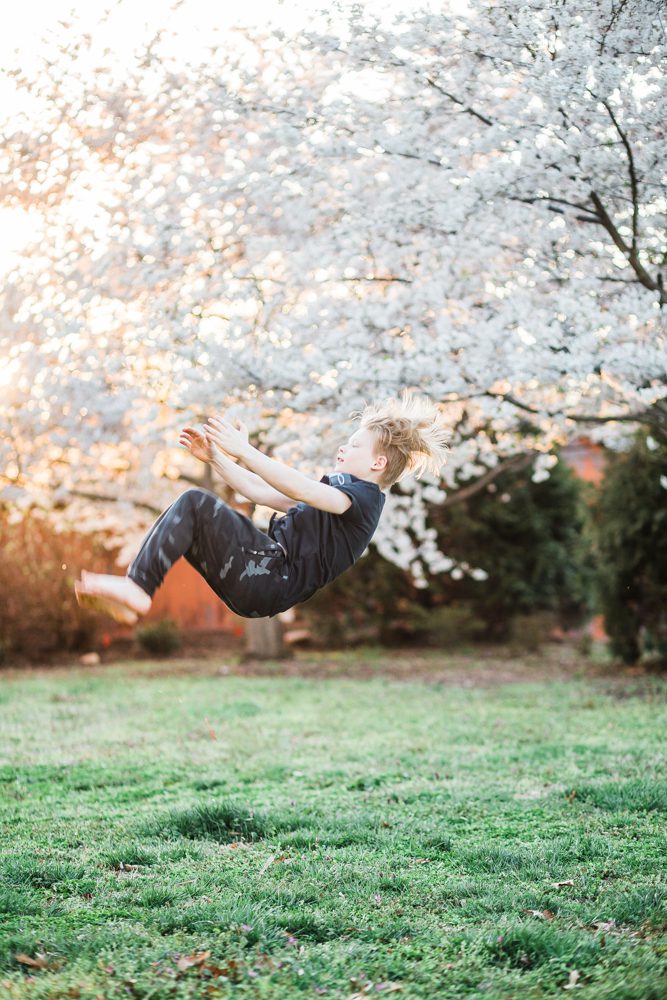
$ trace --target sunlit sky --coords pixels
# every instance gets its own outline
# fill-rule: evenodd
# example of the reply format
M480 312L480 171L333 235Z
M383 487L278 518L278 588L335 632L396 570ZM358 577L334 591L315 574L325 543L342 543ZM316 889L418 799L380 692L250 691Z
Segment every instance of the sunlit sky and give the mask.
M210 44L212 31L223 32L236 25L276 24L288 31L297 31L303 26L316 27L316 12L332 8L325 0L243 0L242 4L218 2L212 5L211 0L182 0L178 4L165 0L19 0L12 7L11 16L4 19L0 39L0 66L18 66L27 73L38 57L48 49L63 30L61 22L77 24L76 33L88 32L95 38L99 36L101 46L111 48L119 61L129 57L138 44L158 28L174 29L180 57L193 58ZM0 208L0 274L6 274L31 236L31 226L22 210ZM444 6L461 12L468 6L466 0L361 0L365 9L390 20L396 13L418 8L442 11ZM0 107L3 119L21 111L21 103L10 79L0 75ZM346 0L344 7L349 9L353 4Z
M66 0L19 0L12 8L11 17L4 18L0 38L0 62L5 66L14 52L19 51L22 66L27 67L46 41L60 31L59 22L69 22L73 15L83 31L94 34L105 14L109 16L104 26L104 43L118 51L131 51L146 33L158 27L173 27L178 29L179 50L184 56L209 42L212 30L223 30L233 25L275 23L288 30L297 30L302 26L316 27L316 13L323 11L333 14L332 5L325 0L243 0L242 4L211 3L210 0ZM466 0L358 0L342 0L343 9L349 10L356 5L384 18L391 19L396 13L419 9L441 12L445 10L462 12L469 6Z

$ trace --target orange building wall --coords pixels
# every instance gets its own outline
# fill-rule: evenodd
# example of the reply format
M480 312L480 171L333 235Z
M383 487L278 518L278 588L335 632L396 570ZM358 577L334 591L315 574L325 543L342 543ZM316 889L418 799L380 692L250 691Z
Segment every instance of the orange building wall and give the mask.
M605 456L604 449L599 445L592 442L587 438L583 437L570 443L562 449L562 456L567 465L582 479L598 486L604 475Z
M169 571L162 586L155 594L151 610L144 620L151 621L167 617L173 618L184 630L213 630L234 631L243 620L231 612L227 607L213 592L205 581L190 565L185 559L179 559Z

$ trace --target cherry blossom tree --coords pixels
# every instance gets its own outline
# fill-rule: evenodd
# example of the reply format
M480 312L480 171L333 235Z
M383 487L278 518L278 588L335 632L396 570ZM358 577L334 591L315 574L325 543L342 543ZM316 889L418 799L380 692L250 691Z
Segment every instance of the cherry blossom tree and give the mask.
M322 474L363 401L413 386L439 400L452 425L452 453L439 481L406 481L389 496L376 545L424 585L426 572L457 571L428 526L428 504L451 503L513 465L533 465L533 478L546 478L557 447L583 431L615 448L639 422L667 439L664 282L667 160L665 139L664 28L658 1L604 0L584 10L570 3L471 0L444 13L425 9L393 18L356 6L339 6L309 29L291 33L271 26L212 38L201 58L185 60L163 30L138 49L131 64L118 64L97 38L68 29L45 53L40 71L12 76L29 110L6 126L1 204L22 210L36 234L5 284L1 338L3 497L57 508L64 519L122 527L132 544L147 519L199 472L174 446L181 423L224 408L245 418L259 443L284 460Z

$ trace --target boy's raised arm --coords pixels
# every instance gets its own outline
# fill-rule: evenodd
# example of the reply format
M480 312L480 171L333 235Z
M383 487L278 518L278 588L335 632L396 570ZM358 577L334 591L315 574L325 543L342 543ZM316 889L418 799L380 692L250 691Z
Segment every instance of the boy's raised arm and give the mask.
M293 504L292 499L270 486L259 476L235 463L209 440L205 434L193 427L186 427L181 432L179 443L188 449L193 456L211 466L231 488L251 501L285 513Z
M239 458L249 470L256 474L274 489L296 501L302 501L321 510L341 515L351 506L351 500L347 495L331 486L314 480L291 468L265 455L251 445L245 436L228 421L221 417L210 417L206 426L206 433L216 445L229 455Z
M280 491L275 489L253 472L242 468L217 449L211 464L228 485L251 501L281 512L286 512L293 504L292 499Z

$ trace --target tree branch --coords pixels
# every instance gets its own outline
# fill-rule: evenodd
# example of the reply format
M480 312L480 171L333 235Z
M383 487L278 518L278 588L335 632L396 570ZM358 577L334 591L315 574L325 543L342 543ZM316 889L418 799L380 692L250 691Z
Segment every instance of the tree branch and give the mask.
M117 503L120 499L117 497L75 488L67 491L73 496L91 500L97 502L102 502ZM129 501L136 507L146 510L153 515L158 516L162 513L161 509L157 508L150 504L142 501Z
M638 213L639 205L637 177L632 149L626 134L621 128L608 102L604 99L600 101L607 111L625 148L628 161L628 168L630 179L632 202L633 207L632 222L632 254L636 256L637 252L638 234Z
M470 106L466 106L465 103L455 96L442 88L437 82L427 75L425 78L427 83L448 99L459 106L465 114L471 115L487 126L492 126L494 122Z
M606 416L587 414L581 414L562 412L562 416L571 420L581 422L604 423L614 421L618 422L641 423L657 427L662 427L662 421L651 419L651 408L634 413L610 415ZM537 416L545 415L550 418L560 415L560 411L553 413L543 411L522 402L509 393L495 393L488 390L482 394L494 398L500 398L521 409Z
M496 478L503 473L509 471L518 471L529 466L540 452L536 451L513 456L506 461L500 463L492 469L485 473L469 486L460 487L439 506L447 508L465 500L483 489Z
M667 303L667 298L660 280L652 278L640 262L637 252L623 240L617 228L610 217L596 192L592 190L590 197L594 205L601 224L609 234L614 243L627 259L641 284L648 289L659 293L659 303L661 307Z

